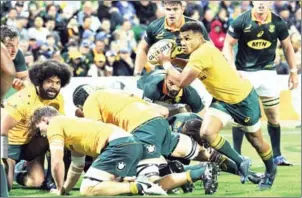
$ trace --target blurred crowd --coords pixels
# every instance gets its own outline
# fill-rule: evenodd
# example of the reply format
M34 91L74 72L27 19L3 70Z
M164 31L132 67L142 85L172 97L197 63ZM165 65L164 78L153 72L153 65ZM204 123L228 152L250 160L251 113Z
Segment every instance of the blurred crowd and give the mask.
M142 38L147 25L152 21L165 15L165 11L160 1L67 1L1 1L1 8L0 12L1 20L1 25L10 25L16 27L20 35L20 42L19 46L23 53L29 68L34 62L52 58L58 60L68 63L73 69L74 76L89 76L93 77L104 76L133 76L134 63L137 45ZM210 37L217 48L222 49L227 30L231 22L239 15L252 7L251 1L186 1L184 15L203 22L209 33ZM272 7L272 11L278 14L287 22L297 57L298 63L301 67L301 6L298 1L275 1ZM279 74L288 74L288 67L281 48L278 48L276 55L277 70Z

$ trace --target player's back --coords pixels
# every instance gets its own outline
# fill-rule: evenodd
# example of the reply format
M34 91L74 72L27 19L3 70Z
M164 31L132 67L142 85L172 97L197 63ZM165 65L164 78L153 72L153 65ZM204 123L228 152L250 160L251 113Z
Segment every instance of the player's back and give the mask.
M86 118L97 120L101 120L106 123L111 123L120 127L127 131L131 132L137 127L149 120L153 118L161 116L152 106L142 99L132 94L127 93L116 90L111 90L99 90L91 94L87 99L83 107L84 114Z
M47 130L47 138L49 139L49 143L60 141L64 141L64 146L69 149L85 155L88 155L94 157L101 153L100 152L106 145L111 134L117 131L121 131L116 126L109 124L84 118L79 118L62 116L58 116L51 119L49 123L49 127Z
M241 79L234 68L230 65L219 50L214 46L207 42L206 42L191 54L190 59L188 65L197 69L200 71L199 77L198 78L202 81L206 88L213 97L217 99L231 104L235 104L240 102L245 99L252 89L252 85L246 80Z

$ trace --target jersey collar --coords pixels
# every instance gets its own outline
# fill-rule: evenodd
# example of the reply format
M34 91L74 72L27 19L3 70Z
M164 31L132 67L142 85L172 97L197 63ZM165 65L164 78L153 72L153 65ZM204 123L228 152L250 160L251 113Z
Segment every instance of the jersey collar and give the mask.
M270 11L268 11L268 15L264 22L263 23L255 17L255 10L253 9L252 8L251 15L252 20L258 22L260 24L267 24L272 22L272 12Z
M183 16L182 15L181 24L179 27L175 27L175 28L168 25L166 18L165 19L165 24L164 28L171 31L171 32L180 31L180 28L184 25L185 21L185 17Z

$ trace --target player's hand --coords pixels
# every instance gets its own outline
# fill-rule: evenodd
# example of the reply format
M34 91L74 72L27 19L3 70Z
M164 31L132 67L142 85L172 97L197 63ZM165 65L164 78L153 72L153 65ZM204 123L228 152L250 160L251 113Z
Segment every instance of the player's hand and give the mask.
M161 53L158 57L158 62L161 66L162 65L167 62L171 62L171 60L170 53L166 53L165 52Z
M12 86L13 88L19 91L20 90L23 88L24 88L25 84L23 80L16 78L13 80Z
M297 88L299 83L298 80L298 76L297 72L291 72L289 76L288 85L289 89L292 90Z

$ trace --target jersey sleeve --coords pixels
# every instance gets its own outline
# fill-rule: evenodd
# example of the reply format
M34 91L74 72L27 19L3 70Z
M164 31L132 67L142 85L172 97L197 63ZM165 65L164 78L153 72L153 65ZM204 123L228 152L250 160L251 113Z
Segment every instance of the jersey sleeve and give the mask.
M47 139L48 137L50 147L64 147L64 137L62 125L58 122L56 118L53 118L49 123L49 125L47 129Z
M61 113L59 114L65 115L64 99L62 95L60 93L58 99L59 106L58 111Z
M100 107L98 99L95 94L94 97L88 97L84 104L83 109L84 117L90 119L98 121L102 121L103 120L102 115L100 111Z
M15 68L17 73L18 72L22 72L27 70L27 68L24 56L20 49L19 49L17 53L16 57L13 62L14 62Z
M235 39L239 39L242 31L242 22L241 17L237 17L231 24L229 27L228 31L227 33L233 37Z
M20 93L16 93L8 99L8 100L5 104L5 110L11 117L17 121L23 120L21 119L25 117L26 117L27 113L26 114L28 107L28 101L26 101L22 100L22 97Z
M144 39L148 44L150 46L155 42L154 39L153 25L152 27L153 23L152 23L147 27L144 37Z
M151 85L147 83L145 87L144 85L143 94L143 99L147 101L151 100L151 102L155 101L160 99L160 95L159 90L158 90L156 85Z
M286 23L282 18L277 27L278 29L278 35L277 35L279 40L282 41L288 37L289 35L289 33L288 28Z
M204 104L203 104L201 99L199 95L195 89L190 86L186 88L185 89L185 94L184 92L185 99L185 103L191 107L192 112L197 113L201 111L204 107Z

